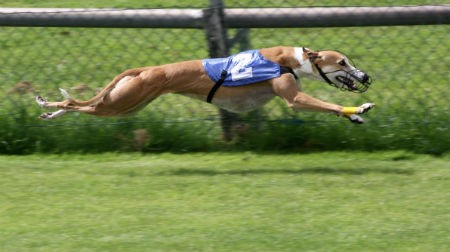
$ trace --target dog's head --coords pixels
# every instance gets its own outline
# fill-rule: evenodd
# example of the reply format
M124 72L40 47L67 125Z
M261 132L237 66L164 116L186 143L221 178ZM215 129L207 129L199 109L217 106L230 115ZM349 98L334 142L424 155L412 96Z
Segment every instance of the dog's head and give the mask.
M304 51L317 72L313 73L331 85L343 90L361 93L367 91L371 84L371 79L369 75L355 67L348 57L337 51L317 51L317 52L304 48Z

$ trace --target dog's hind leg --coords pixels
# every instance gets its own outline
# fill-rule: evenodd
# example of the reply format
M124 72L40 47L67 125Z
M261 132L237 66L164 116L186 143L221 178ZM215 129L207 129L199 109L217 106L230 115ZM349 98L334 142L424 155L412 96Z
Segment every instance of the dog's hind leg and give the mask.
M88 111L93 108L89 107L83 107L67 105L71 102L68 100L61 102L48 102L43 98L41 96L37 96L36 101L39 105L40 106L44 108L62 108L58 110L51 112L46 112L40 115L39 118L43 120L49 120L54 119L61 116L67 112L70 111L77 111L84 112Z
M138 111L162 94L166 92L165 86L168 81L165 71L161 68L154 67L156 68L151 68L137 76L127 76L118 82L114 89L111 90L105 97L95 104L95 111L82 111L90 114L104 116L118 116L131 114Z
M68 100L66 100L62 102L49 102L46 100L41 96L36 96L36 98L35 99L39 106L43 108L56 108L68 105L70 101Z
M120 83L128 80L128 78L136 76L147 68L140 68L138 69L131 69L124 72L117 76L103 89L96 95L90 99L86 101L77 100L72 98L66 90L60 88L61 93L67 100L60 102L50 102L46 101L43 97L39 96L36 97L36 100L39 105L44 108L63 108L69 106L81 106L79 107L88 106L98 103L100 101L106 96Z
M120 116L130 114L137 111L162 94L167 92L166 87L168 80L165 70L159 67L151 67L144 69L139 69L127 71L117 77L106 87L98 94L86 102L73 99L65 90L60 90L66 100L59 102L49 102L40 96L36 96L36 101L42 108L56 108L61 110L42 114L41 118L46 120L55 118L65 113L64 111L76 111L98 116ZM127 73L131 75L124 75Z
M40 107L45 108L59 108L59 110L51 112L47 112L43 113L39 116L40 119L45 120L49 120L54 119L61 116L67 112L71 111L75 111L87 113L92 113L96 110L94 106L78 106L73 104L73 100L70 96L65 90L61 89L60 89L63 96L67 98L67 100L60 102L50 102L46 101L43 97L39 96L36 97L36 101Z

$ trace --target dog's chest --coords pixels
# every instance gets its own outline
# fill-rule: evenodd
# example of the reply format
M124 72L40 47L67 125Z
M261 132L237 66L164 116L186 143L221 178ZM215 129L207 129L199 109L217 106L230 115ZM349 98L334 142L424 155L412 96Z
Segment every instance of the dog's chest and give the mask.
M258 90L253 90L249 92L245 92L228 96L219 96L213 99L213 103L221 108L225 109L232 112L239 113L243 113L255 110L261 107L274 97L274 93L270 90L266 89L256 89Z

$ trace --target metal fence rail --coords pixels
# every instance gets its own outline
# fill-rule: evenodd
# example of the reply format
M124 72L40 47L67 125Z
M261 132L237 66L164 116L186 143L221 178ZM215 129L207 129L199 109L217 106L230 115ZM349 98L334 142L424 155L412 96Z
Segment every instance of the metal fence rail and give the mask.
M212 52L212 48L221 48L225 54L247 49L282 45L305 46L315 49L336 49L344 52L352 58L358 66L371 74L375 80L373 88L361 96L340 92L315 81L303 80L303 91L324 100L347 105L355 105L368 101L376 102L379 106L367 116L368 123L362 127L349 126L343 119L324 114L300 113L288 110L281 100L275 99L261 111L238 118L242 123L233 129L239 135L251 134L255 129L260 139L273 138L270 144L287 148L294 146L333 148L337 146L361 146L368 149L382 148L382 144L423 149L428 152L441 152L449 149L450 115L448 66L450 62L448 53L450 5L390 7L336 7L248 8L238 5L223 9L223 31L217 29L209 22L212 7L205 3L204 9L40 9L6 8L0 9L0 42L2 66L0 70L0 153L25 153L33 151L58 151L77 150L107 142L111 148L98 147L98 151L121 149L142 149L137 142L141 142L150 150L178 149L179 145L187 142L185 132L192 131L198 135L207 137L213 144L218 142L220 116L215 107L183 97L170 95L159 98L141 113L129 118L109 119L72 114L53 122L41 122L36 117L41 111L33 101L34 95L41 94L53 100L61 99L58 87L69 89L77 98L88 98L107 83L117 74L128 68L155 65L184 60L221 56ZM189 149L208 149L190 144L179 147ZM361 135L371 133L373 138L364 140ZM215 32L224 32L224 37L220 40ZM325 138L333 140L333 146L327 144ZM338 129L338 134L330 129Z
M231 28L274 28L278 27L287 28L312 27L336 27L398 25L419 25L450 24L450 5L426 5L422 6L380 7L339 7L289 8L237 8L224 10L226 18L226 27ZM53 8L0 8L0 26L52 27L89 27L122 28L202 28L206 25L204 21L204 9L75 9Z

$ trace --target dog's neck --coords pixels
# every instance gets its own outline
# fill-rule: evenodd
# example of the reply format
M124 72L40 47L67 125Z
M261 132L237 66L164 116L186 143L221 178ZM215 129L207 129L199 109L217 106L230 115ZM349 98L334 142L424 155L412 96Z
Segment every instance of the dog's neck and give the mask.
M294 55L295 59L299 62L300 66L299 68L293 69L296 74L300 76L315 77L316 77L313 67L303 48L304 47L295 47L294 50Z

